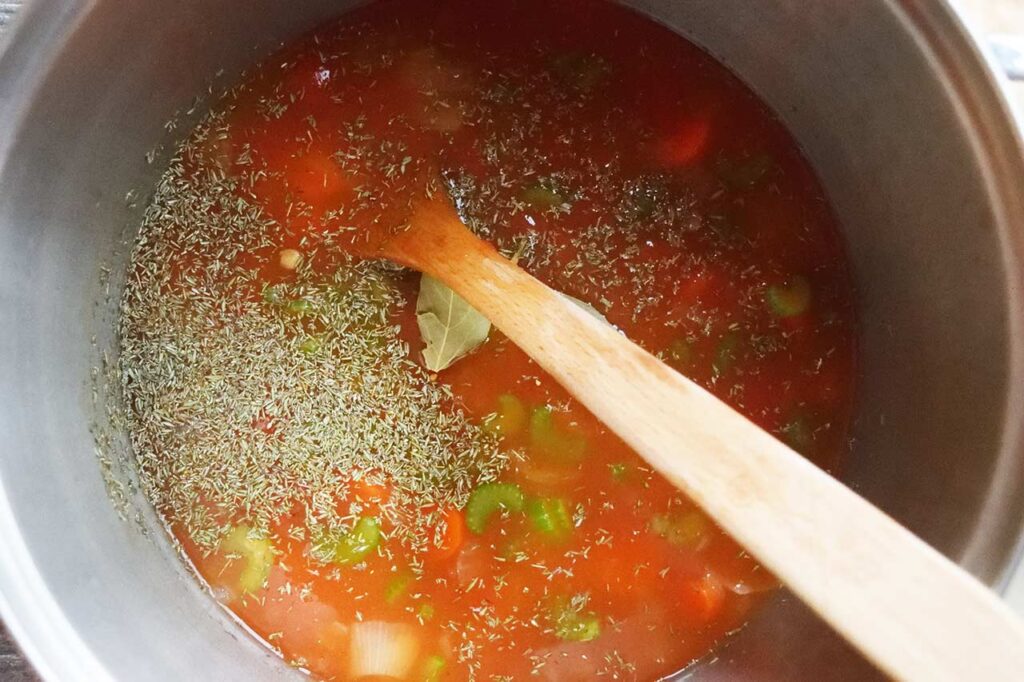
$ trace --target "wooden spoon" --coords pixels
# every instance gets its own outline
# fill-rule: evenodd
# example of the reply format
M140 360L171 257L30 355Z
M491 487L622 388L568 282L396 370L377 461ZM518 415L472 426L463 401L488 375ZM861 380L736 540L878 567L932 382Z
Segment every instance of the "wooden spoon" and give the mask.
M1024 680L1024 626L991 591L886 515L693 382L517 267L465 227L448 201L434 198L414 204L407 228L374 243L377 254L426 273L444 282L484 315L656 469L690 497L823 618L887 674L906 680Z

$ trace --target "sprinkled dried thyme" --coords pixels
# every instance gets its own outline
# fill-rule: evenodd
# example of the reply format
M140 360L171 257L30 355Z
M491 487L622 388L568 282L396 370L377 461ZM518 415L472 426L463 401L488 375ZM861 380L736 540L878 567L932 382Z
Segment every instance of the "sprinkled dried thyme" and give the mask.
M769 317L762 289L780 272L758 255L757 230L744 209L762 199L723 181L714 155L684 169L648 159L668 123L645 120L615 86L631 78L616 60L587 52L560 54L547 43L527 44L514 58L424 34L410 41L399 24L343 23L315 50L281 52L225 97L177 151L145 216L122 299L119 361L112 363L128 408L111 423L127 424L144 488L217 594L232 609L236 598L277 618L280 608L316 607L330 623L327 653L305 646L289 618L265 638L298 667L343 669L348 648L335 641L354 622L414 622L431 658L444 657L456 675L473 679L554 678L578 665L596 677L630 680L667 661L659 652L631 651L622 635L657 630L682 643L694 632L676 613L676 584L686 573L664 563L648 521L653 513L691 509L603 433L594 434L588 475L544 459L527 428L500 448L467 418L451 391L464 396L477 419L494 406L485 389L523 391L524 411L548 407L589 432L579 408L523 357L509 353L509 377L465 366L465 373L430 375L410 353L412 277L394 266L346 259L339 252L371 224L401 225L411 193L447 193L470 228L553 287L586 301L648 348L743 408L746 379L758 372L756 360L792 353L790 337L801 330ZM471 491L499 478L541 502L555 502L571 518L572 536L550 543L529 515L504 514L487 535L454 531ZM262 591L237 595L218 584L234 585L222 551L198 557L185 538L212 552L232 524L272 534L273 573ZM795 440L815 440L817 414L801 406L779 431ZM508 353L510 341L496 334L480 350L485 363ZM100 452L112 451L108 437L96 436ZM778 407L758 405L762 417Z
M393 485L394 493L380 511L393 530L415 546L423 546L431 532L431 515L418 513L419 507L461 506L476 484L496 477L507 461L492 438L470 423L446 391L412 360L389 315L402 297L392 282L392 268L380 263L347 261L330 277L315 275L310 265L318 256L308 252L293 281L268 287L244 257L266 248L273 258L272 220L243 197L244 177L231 177L203 156L204 143L224 127L215 119L200 127L175 155L144 218L121 307L121 375L132 442L148 492L171 525L182 527L200 545L211 549L229 524L243 520L265 531L279 518L300 509L310 530L348 526L360 513L358 502L339 510L353 475Z

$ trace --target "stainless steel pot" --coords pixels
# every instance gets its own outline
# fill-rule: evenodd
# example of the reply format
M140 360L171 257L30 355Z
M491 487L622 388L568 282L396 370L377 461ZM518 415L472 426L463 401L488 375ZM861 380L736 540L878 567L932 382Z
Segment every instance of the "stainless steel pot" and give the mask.
M0 58L0 613L43 676L52 680L206 680L291 678L296 675L258 645L201 590L174 556L149 506L126 492L132 522L122 522L104 487L104 474L121 475L97 463L90 430L97 418L90 375L100 352L113 343L111 302L143 201L125 201L128 190L152 187L161 169L145 153L178 137L163 125L177 111L187 110L221 69L227 82L255 58L351 4L342 0L203 2L199 0L38 0L15 25ZM998 587L1006 573L1024 528L1024 440L1020 420L1024 385L1024 156L1007 108L981 54L947 4L925 0L760 0L630 0L632 4L704 46L745 79L784 119L814 164L844 227L859 292L863 367L854 451L844 479L982 579ZM782 597L694 674L702 679L865 679L875 673L791 598ZM102 266L113 266L111 282L100 276Z

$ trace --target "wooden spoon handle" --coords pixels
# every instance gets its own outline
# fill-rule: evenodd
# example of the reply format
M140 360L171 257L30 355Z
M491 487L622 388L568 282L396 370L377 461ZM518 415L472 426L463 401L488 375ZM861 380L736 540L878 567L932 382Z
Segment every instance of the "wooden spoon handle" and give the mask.
M461 225L434 230L433 249L442 248L443 257L425 258L407 254L404 258L456 290L645 459L698 504L833 627L890 676L910 680L1020 680L1024 674L1024 626L991 591L876 508L700 387L496 253Z

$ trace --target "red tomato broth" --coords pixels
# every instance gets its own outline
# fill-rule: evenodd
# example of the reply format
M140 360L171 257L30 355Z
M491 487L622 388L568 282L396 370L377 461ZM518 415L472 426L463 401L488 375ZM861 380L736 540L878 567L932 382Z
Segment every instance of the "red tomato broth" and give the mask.
M591 304L624 333L832 471L845 451L854 375L852 294L839 234L816 180L787 132L739 81L692 44L626 9L593 0L487 3L384 0L358 9L268 58L230 102L229 128L215 155L223 173L260 168L248 192L272 219L272 242L244 258L264 286L295 278L276 256L281 249L309 250L396 216L387 205L421 189L425 176L438 171L466 222L511 255L526 241L520 264L557 289ZM403 547L368 554L360 564L336 566L312 556L310 539L291 535L307 523L301 508L280 517L270 536L275 555L264 585L250 594L238 591L241 558L200 546L179 526L174 532L200 574L239 617L288 660L324 679L349 679L352 627L359 622L384 621L410 625L421 645L407 679L423 679L432 655L445 662L440 679L518 679L534 672L546 679L588 679L600 674L647 680L684 668L741 625L775 580L495 329L482 346L436 376L473 422L487 426L503 395L515 396L528 415L548 405L556 431L584 443L580 457L553 458L532 444L528 423L503 436L502 448L519 453L500 480L518 485L528 499L563 500L574 525L559 541L543 540L524 513L495 514L482 534L451 528L421 562ZM589 596L580 612L598 618L600 634L586 642L559 637L548 616L574 594ZM414 315L418 275L404 271L393 278L405 301L390 313L413 354L422 344ZM779 317L766 300L768 288L783 285L804 277L813 295L805 311ZM387 498L388 488L374 478L337 492L340 507L356 500L369 515ZM387 139L400 170L337 158ZM311 268L326 278L341 261L322 249ZM246 523L244 505L218 511L227 523ZM362 186L388 189L357 208ZM253 425L273 439L272 415ZM462 510L447 509L452 524L465 524Z

